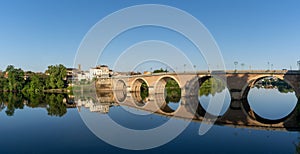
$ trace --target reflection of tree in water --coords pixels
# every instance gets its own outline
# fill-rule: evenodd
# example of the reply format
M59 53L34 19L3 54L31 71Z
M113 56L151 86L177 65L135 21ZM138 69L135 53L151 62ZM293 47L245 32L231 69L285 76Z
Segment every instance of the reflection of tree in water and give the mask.
M284 81L277 78L273 78L272 77L268 78L265 78L258 81L255 85L255 87L259 89L259 88L270 89L279 89L277 90L281 93L285 93L294 92L293 88L287 83Z
M43 103L44 104L46 103L44 97L45 99L45 94L41 93L23 93L24 97L27 101L27 104L26 105L33 108L38 107Z
M64 115L67 111L66 106L63 102L63 98L64 98L62 94L56 94L58 95L52 94L50 95L46 95L46 100L48 101L47 112L48 110L48 115L54 116L58 116L60 117Z
M225 85L223 81L222 83L222 80L215 78L211 78L207 79L205 82L204 81L200 87L199 94L201 96L205 95L203 96L213 95L213 96L217 93L218 93L222 92L225 88Z
M53 94L33 93L7 93L3 92L5 93L0 93L0 110L1 112L4 108L6 113L9 117L14 115L16 109L22 109L24 108L24 104L29 107L33 108L38 107L42 107L47 109L48 113L48 115L53 116L63 116L67 111L66 105L63 103L64 95L62 94Z
M23 99L22 98L22 94L18 93L1 93L0 96L0 101L6 105L6 109L5 111L8 116L13 116L15 111L15 109L23 109L24 107Z

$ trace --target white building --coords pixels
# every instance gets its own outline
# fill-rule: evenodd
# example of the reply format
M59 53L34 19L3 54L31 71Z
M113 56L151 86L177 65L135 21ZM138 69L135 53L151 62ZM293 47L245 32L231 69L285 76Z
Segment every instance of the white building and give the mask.
M90 80L94 79L95 78L105 77L109 77L109 72L110 74L108 66L104 65L101 65L94 68L90 68L89 73Z
M80 72L77 74L77 80L79 81L86 80L86 81L90 80L90 75L89 71L85 71L83 72L84 71Z

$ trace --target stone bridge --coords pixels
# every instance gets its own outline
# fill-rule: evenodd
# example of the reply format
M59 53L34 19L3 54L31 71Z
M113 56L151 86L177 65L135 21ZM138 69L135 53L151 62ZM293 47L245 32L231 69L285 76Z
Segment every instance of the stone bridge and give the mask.
M229 91L231 96L231 100L241 100L246 99L249 91L252 86L258 81L264 78L269 77L275 77L284 81L290 85L294 90L298 99L300 96L300 71L285 71L281 70L265 71L248 71L227 71L225 72L221 71L205 72L183 73L158 73L147 75L123 76L116 76L111 79L112 88L115 90L124 90L125 86L127 91L132 92L140 91L141 86L144 81L149 88L149 94L159 94L164 93L166 83L169 79L173 79L177 82L181 89L182 96L186 96L197 95L199 88L203 82L212 77L221 79L226 85ZM98 81L98 85L102 84Z
M248 71L228 71L224 72L222 71L206 72L184 73L159 73L147 75L123 76L117 76L110 79L112 89L114 92L115 101L119 103L126 102L125 105L138 107L155 112L160 112L166 115L176 116L178 113L182 117L181 111L190 111L184 113L197 113L196 119L201 120L206 112L201 106L196 98L198 95L199 88L203 82L212 77L221 79L226 84L231 96L231 102L228 111L222 116L217 118L217 123L225 124L229 123L239 125L249 125L261 127L269 127L290 128L288 129L298 128L299 111L297 111L299 107L300 85L300 71L285 71L281 70L267 71ZM290 85L294 89L298 102L296 107L292 113L282 119L274 120L270 120L262 118L255 113L251 108L247 100L248 93L251 87L258 81L267 77L275 77L284 81ZM176 112L169 108L165 101L165 85L169 79L174 79L178 84L181 89L182 99L181 106L185 106L184 110L176 110ZM147 106L145 109L140 93L141 86L144 81L146 83L149 89L149 97L147 97ZM101 80L96 81L96 90L101 90ZM192 114L188 114L188 116L195 116Z

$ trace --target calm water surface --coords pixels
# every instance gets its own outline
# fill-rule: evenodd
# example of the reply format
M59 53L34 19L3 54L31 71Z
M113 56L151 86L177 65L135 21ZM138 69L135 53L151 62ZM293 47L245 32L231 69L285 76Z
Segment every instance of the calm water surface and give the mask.
M81 107L79 112L77 108L67 108L63 102L62 96L53 95L40 97L38 101L33 98L29 100L18 96L2 96L1 103L2 108L0 115L1 153L114 153L118 152L127 153L140 153L140 151L133 151L121 149L110 145L95 136L85 124L81 118L80 114L84 112L90 112L88 108ZM201 153L295 153L299 142L299 132L295 131L291 132L285 131L260 130L247 128L237 128L229 126L223 126L215 125L203 136L197 135L201 122L191 122L187 128L180 135L170 142L157 148L142 151L146 153L161 153L159 152L178 153L194 152ZM115 121L121 125L134 129L141 129L139 130L154 128L168 121L168 117L155 114L147 114L147 112L128 107L126 109L138 112L144 112L144 116L138 116L127 111L120 106L111 106L107 114ZM286 104L283 113L279 109L283 107L281 102L274 105L259 105L264 103L278 101L277 97L281 93L263 91L269 93L262 98L259 94L263 92L254 88L250 94L249 104L254 108L257 113L263 116L276 119L286 115L297 102L292 93L284 94ZM212 96L198 96L205 109L205 102ZM106 114L92 111L91 115L100 118ZM223 114L228 107L229 103L225 104L222 110ZM170 106L176 108L176 103L170 103ZM229 101L227 97L224 101ZM263 108L268 106L268 110ZM100 128L102 124L97 124ZM53 105L58 102L59 105Z

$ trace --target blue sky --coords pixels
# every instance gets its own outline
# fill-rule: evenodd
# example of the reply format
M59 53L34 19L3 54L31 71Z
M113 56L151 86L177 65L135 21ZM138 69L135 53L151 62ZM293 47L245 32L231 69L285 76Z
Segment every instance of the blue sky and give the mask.
M300 1L294 0L281 1L271 0L260 1L258 0L245 1L231 0L224 1L216 0L167 1L163 0L149 1L139 0L133 1L127 0L111 1L81 0L76 1L66 0L38 1L29 0L25 1L19 0L1 0L0 5L0 70L4 70L8 64L12 64L25 70L44 71L48 65L62 63L68 67L72 67L74 62L74 58L81 41L92 26L106 16L120 9L131 6L141 4L162 4L176 7L189 13L203 23L213 36L217 43L222 53L225 63L227 69L234 69L234 60L245 64L245 68L260 69L267 69L267 63L273 64L275 69L290 68L297 69L296 61L300 59ZM100 63L112 65L108 57L103 62L100 58ZM116 55L113 50L108 50L106 54ZM166 40L174 38L172 34ZM197 64L202 70L202 63ZM150 30L145 27L145 31ZM172 42L176 42L175 38ZM144 37L142 40L149 37Z

